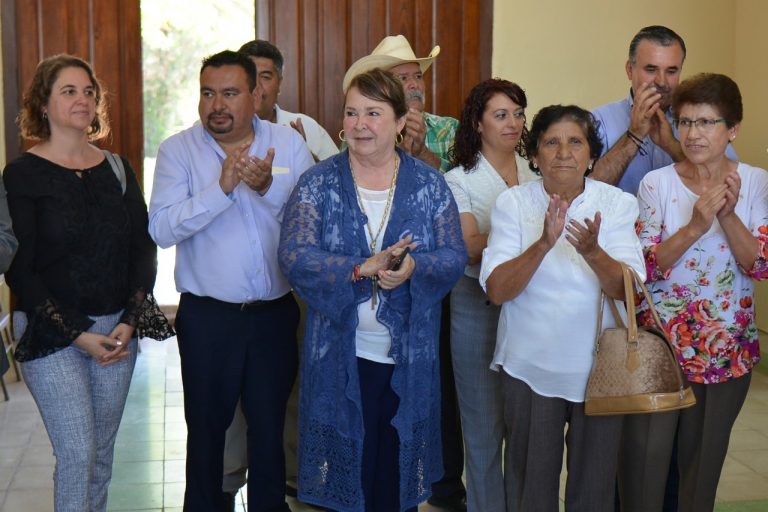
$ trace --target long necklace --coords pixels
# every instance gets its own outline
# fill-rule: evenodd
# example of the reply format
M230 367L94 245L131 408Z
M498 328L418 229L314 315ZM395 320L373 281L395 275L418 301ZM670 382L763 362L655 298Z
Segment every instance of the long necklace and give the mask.
M351 160L350 161L350 169L355 187L356 196L361 210L366 217L366 227L370 237L370 253L372 257L375 253L376 243L382 232L384 226L388 219L393 199L393 196L399 171L400 160L399 156L396 156L395 168L384 211L376 233L374 234L369 217L365 209L359 189ZM377 280L377 276L371 276L372 286L372 298L371 309L375 309L377 301L378 285Z

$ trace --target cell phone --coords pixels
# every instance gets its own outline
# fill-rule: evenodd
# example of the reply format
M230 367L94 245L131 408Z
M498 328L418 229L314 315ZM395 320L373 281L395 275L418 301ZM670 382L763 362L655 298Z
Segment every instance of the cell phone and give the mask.
M388 270L397 271L400 267L406 256L410 252L410 247L406 246L402 253L398 256L392 259L389 265Z

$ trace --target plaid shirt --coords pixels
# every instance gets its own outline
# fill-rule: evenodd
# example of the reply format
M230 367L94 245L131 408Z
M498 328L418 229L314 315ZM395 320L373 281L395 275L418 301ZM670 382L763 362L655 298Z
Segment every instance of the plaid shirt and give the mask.
M453 146L455 136L459 123L457 119L449 116L439 116L425 112L423 114L427 131L425 139L426 146L441 159L440 171L444 173L448 171L453 167L450 161L449 153Z

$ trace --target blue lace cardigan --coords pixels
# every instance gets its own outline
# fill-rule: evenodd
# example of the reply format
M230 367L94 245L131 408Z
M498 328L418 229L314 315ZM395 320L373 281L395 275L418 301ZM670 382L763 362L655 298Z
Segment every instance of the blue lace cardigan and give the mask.
M357 306L371 297L370 280L351 282L353 265L362 264L370 254L364 231L366 219L360 209L350 171L347 151L315 165L301 177L285 209L279 251L280 266L295 290L309 304L300 374L299 453L299 498L303 501L343 512L364 511L364 500L361 485L361 468L363 437L362 410L355 350L355 331L358 323ZM418 245L411 253L417 265L411 278L396 289L381 291L377 318L388 327L392 340L390 355L396 362L391 385L401 401L393 422L400 439L400 502L403 509L415 506L429 497L431 483L442 476L438 342L441 299L449 292L463 272L467 258L457 208L444 178L430 167L398 150L401 162L390 218L383 240L383 248L410 234Z

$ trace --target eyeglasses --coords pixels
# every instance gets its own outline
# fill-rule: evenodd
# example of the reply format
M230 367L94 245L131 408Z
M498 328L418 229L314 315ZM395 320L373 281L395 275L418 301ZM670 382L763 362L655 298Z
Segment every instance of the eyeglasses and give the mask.
M700 118L694 120L685 118L675 119L675 126L679 129L684 129L689 130L693 125L699 130L703 132L711 132L718 123L725 123L726 119L722 118L713 119L711 118Z

